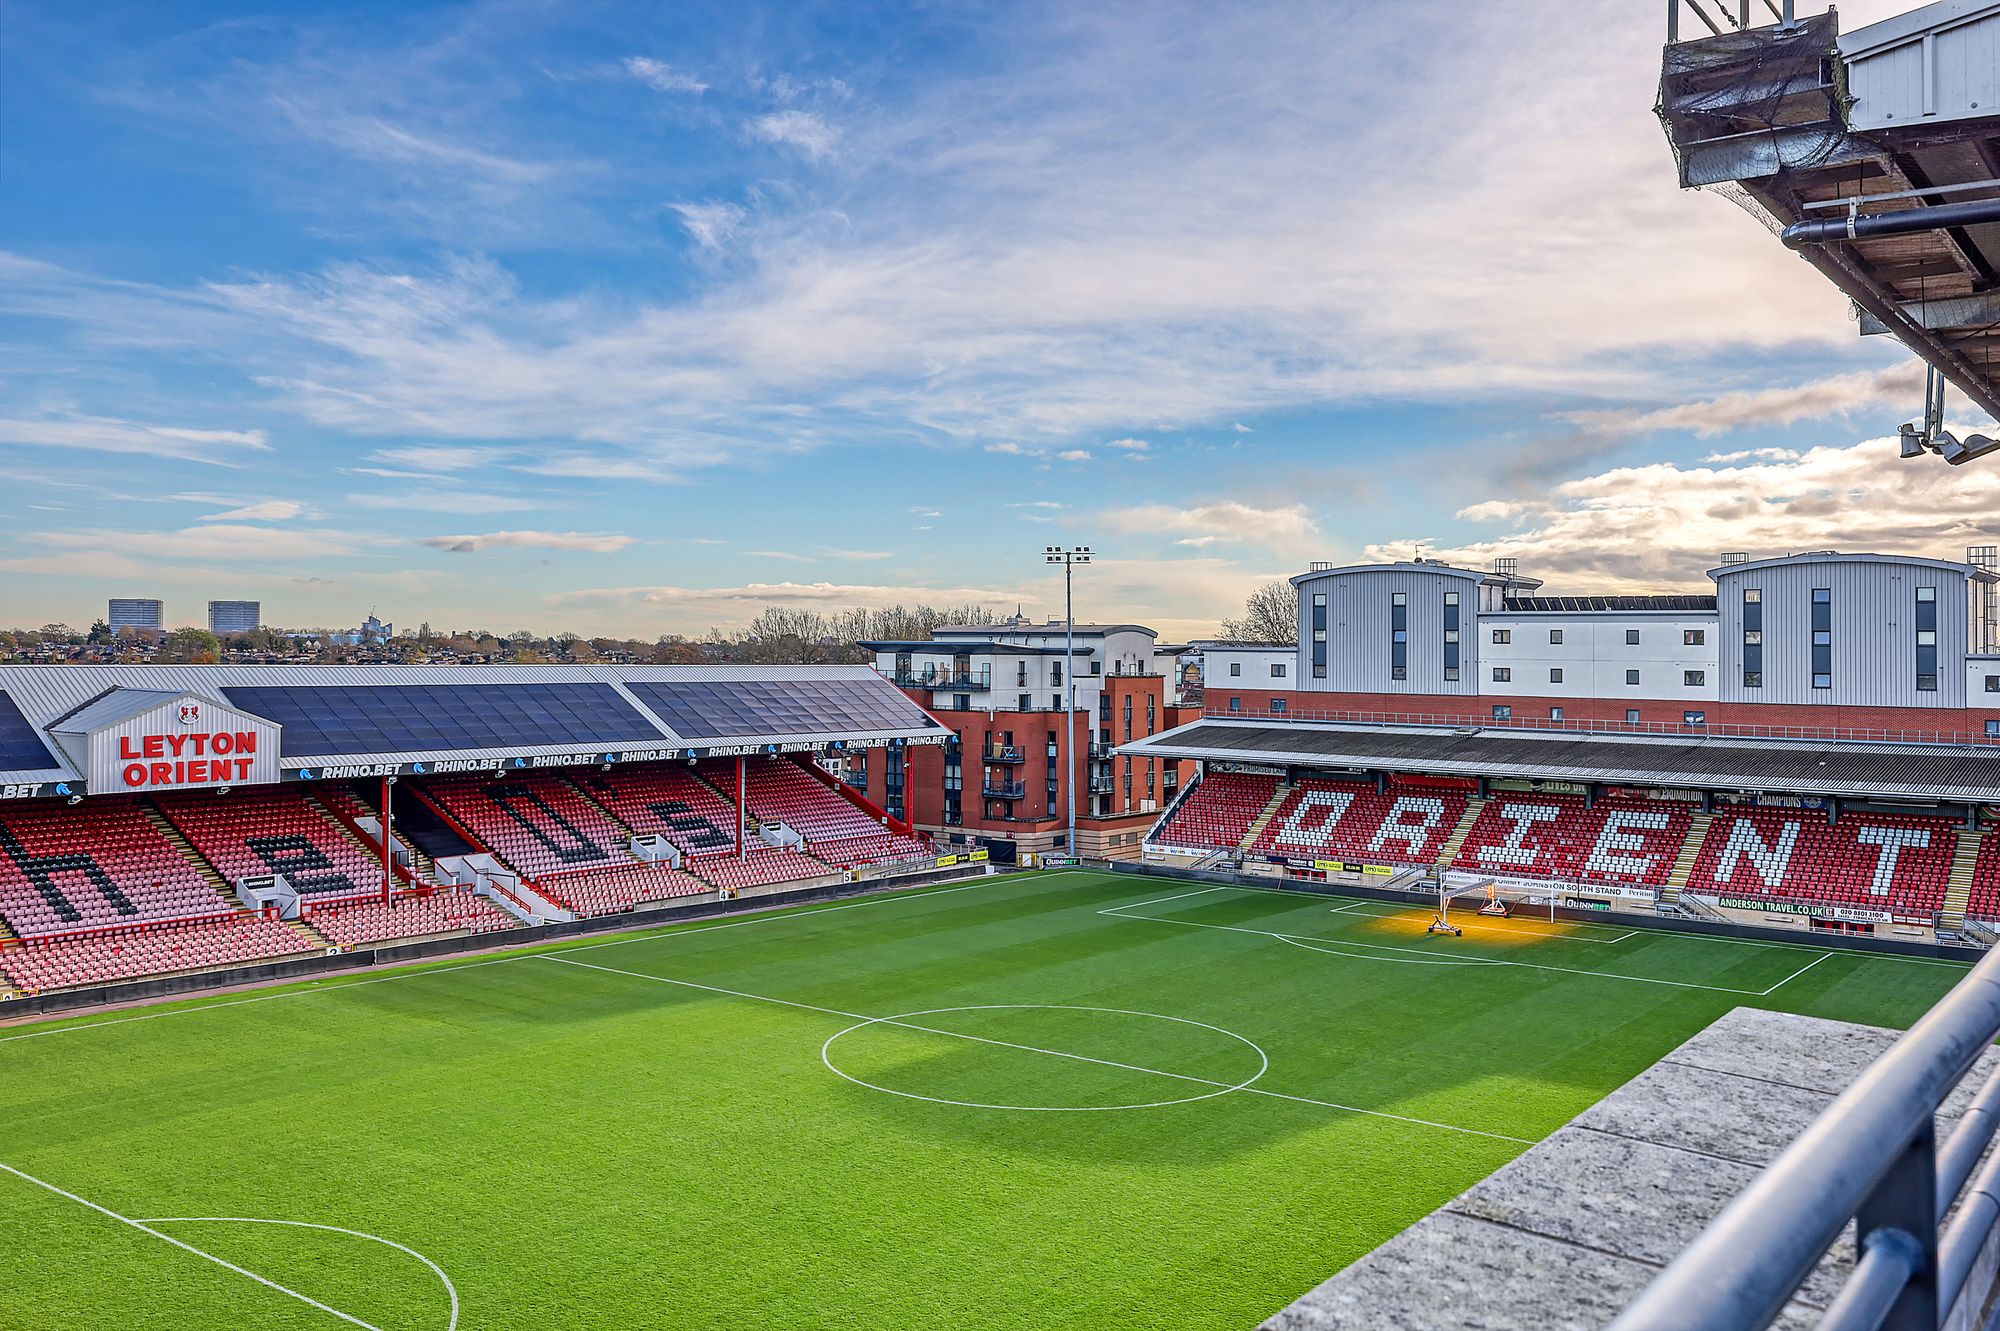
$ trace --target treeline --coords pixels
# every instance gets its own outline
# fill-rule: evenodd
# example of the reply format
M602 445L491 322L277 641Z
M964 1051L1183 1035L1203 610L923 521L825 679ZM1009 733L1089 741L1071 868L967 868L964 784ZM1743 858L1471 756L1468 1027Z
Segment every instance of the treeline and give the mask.
M874 655L858 644L874 640L926 640L943 624L993 624L999 616L990 606L888 606L830 612L769 606L739 631L714 628L700 638L669 634L655 639L588 637L568 631L547 636L523 629L501 634L482 628L435 630L428 621L385 642L359 645L336 640L353 630L307 630L294 633L264 628L219 638L204 628L184 627L165 632L127 629L115 635L102 619L83 632L61 623L34 628L0 629L0 658L50 657L81 663L108 662L207 663L225 660L365 661L385 663L437 661L536 663L552 662L822 664L871 662Z

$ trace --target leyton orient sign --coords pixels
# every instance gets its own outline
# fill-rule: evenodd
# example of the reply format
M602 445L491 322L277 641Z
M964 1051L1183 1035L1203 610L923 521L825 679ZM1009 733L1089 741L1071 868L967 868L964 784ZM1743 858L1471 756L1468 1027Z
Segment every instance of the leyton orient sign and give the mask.
M281 728L267 721L208 699L184 697L97 730L87 737L89 789L94 793L161 790L277 781Z

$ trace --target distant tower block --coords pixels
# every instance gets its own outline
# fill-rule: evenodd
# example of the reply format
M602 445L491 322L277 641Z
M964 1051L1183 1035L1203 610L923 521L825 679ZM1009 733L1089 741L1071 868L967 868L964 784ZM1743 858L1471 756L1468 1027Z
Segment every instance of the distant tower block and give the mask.
M1498 557L1493 560L1492 572L1497 575L1511 579L1518 573L1518 558L1512 557Z
M1737 551L1730 551L1720 553L1720 566L1728 566L1746 563L1749 558L1747 552Z

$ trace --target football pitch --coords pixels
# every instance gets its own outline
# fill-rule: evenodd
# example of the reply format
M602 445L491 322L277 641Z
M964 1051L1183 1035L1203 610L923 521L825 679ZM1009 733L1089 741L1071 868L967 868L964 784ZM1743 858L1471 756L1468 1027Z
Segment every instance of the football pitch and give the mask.
M1750 1005L1883 1025L1908 1025L1962 976L1963 965L1583 924L1464 917L1465 938L1427 937L1428 912L1375 902L1077 870L1009 876L0 1030L0 1327L7 1331L631 1328L1246 1328L1511 1159L1732 1007Z

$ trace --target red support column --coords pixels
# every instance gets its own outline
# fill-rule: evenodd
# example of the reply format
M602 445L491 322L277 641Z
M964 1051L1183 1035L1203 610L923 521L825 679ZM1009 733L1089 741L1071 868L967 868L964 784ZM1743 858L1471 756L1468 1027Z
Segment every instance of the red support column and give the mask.
M382 900L385 906L389 904L392 896L391 809L391 797L392 783L390 777L384 776L382 780L378 825L381 839L383 879Z
M744 826L747 783L745 758L739 754L737 764L737 846L739 860L745 859L747 855L744 836Z

